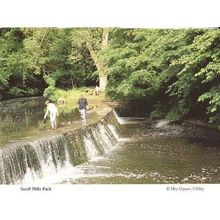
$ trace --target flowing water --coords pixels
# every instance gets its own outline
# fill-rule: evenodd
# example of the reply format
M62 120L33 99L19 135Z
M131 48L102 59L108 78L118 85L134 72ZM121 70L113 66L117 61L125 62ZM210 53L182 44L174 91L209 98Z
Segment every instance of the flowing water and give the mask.
M168 121L150 121L146 118L140 117L119 117L114 110L97 122L81 129L71 130L55 133L49 133L41 137L36 136L30 140L24 141L22 140L15 143L4 145L0 150L0 184L39 184L43 183L56 184L114 184L173 183L220 183L220 146L219 142L220 138L219 132L204 128L194 127L187 125L170 125Z
M219 140L217 134L209 133L202 128L198 133L206 132L206 137L203 133L201 137L196 137L193 132L189 134L190 128L175 127L169 126L163 123L159 122L155 124L150 124L147 122L141 122L142 118L126 118L119 118L122 125L120 132L125 138L121 138L116 147L104 155L79 166L73 170L59 177L59 180L55 180L54 183L85 184L141 184L148 183L152 184L157 183L220 183L220 149ZM159 131L157 127L162 127Z
M180 138L165 138L157 139L147 138L142 140L132 142L121 143L116 149L102 157L96 159L80 166L66 178L61 182L64 183L113 183L117 184L124 183L131 183L135 184L140 183L189 183L220 183L220 166L219 162L220 156L220 151L215 145L211 145L208 143L202 143L195 140L188 140Z
M109 126L112 120L110 115L100 121L100 122L88 125L86 129L69 130L61 134L51 133L43 137L37 137L29 141L24 142L22 141L10 144L5 146L0 149L0 184L17 184L34 183L39 180L50 177L93 159L108 152L117 145L117 139L112 132Z

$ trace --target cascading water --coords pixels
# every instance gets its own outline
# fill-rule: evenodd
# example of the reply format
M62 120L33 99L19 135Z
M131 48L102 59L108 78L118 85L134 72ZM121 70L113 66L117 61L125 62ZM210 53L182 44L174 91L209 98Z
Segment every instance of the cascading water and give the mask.
M110 151L117 143L117 133L115 128L114 131L108 127L113 125L112 112L103 119L101 121L88 126L84 129L79 129L74 131L70 131L62 134L55 134L55 135L24 143L18 143L14 145L10 145L0 149L0 184L18 184L29 183L41 178L53 175L69 167L72 167L93 159L98 156Z
M124 125L135 124L139 124L139 123L144 121L148 118L144 117L119 117L115 110L113 110L113 112L114 116L120 125Z
M67 151L65 139L63 135L55 135L55 136L30 142L18 144L6 147L2 149L1 153L1 157L0 174L1 172L0 181L1 184L15 184L28 182L33 180L56 172L65 166L69 161Z
M219 164L220 151L219 146L219 132L200 128L196 129L186 125L182 126L170 124L160 124L142 119L138 118L118 117L115 112L111 112L98 122L90 125L83 129L69 130L60 134L56 134L36 140L0 148L0 184L17 184L32 183L36 184L55 183L121 183L219 183L219 173L220 169ZM118 123L117 119L123 120L123 124Z

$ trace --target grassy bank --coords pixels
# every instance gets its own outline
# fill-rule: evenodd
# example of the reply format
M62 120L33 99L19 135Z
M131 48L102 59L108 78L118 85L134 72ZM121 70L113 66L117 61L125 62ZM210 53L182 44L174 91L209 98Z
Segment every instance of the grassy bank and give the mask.
M82 94L87 98L88 102L88 109L94 108L98 105L100 105L105 99L105 95L103 94L98 95L100 96L96 96L93 91L94 91L94 88L88 87L80 87L82 88L77 88L70 90L68 90L56 89L52 97L50 97L51 100L56 103L58 104L58 108L60 113L67 114L73 112L77 108L77 104L78 100ZM57 103L60 99L61 100L65 102L62 104Z

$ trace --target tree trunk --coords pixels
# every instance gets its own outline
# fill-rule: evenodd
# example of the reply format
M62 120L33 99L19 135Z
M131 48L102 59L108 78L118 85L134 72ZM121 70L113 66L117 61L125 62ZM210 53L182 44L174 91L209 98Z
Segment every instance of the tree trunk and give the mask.
M105 91L105 90L107 83L107 75L99 75L99 83L100 91Z
M71 76L71 81L72 89L74 89L74 85L73 78Z
M109 30L108 28L104 28L103 30L102 39L102 49L106 49L108 44Z
M99 76L99 84L101 91L105 91L105 90L107 83L107 67L105 61L101 58L103 57L98 56L98 53L100 53L104 51L107 48L108 44L109 29L108 28L104 28L103 30L102 37L101 47L99 51L95 51L93 47L92 46L88 40L86 43L86 44L90 52L91 56L95 63Z

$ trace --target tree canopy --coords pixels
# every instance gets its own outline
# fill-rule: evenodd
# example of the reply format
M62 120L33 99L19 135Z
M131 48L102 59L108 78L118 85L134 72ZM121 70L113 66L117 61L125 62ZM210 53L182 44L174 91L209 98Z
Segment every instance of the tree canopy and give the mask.
M41 28L10 28L8 29L0 29L0 83L4 90L4 95L9 96L22 96L42 94L44 92L49 95L54 86L67 89L76 86L83 86L93 84L97 81L97 76L93 76L96 70L95 63L91 57L88 49L83 45L76 45L75 29Z
M141 99L145 100L154 111L152 115L158 111L164 113L164 116L171 119L178 120L190 115L204 117L209 117L210 122L219 121L220 89L220 67L219 63L220 41L220 29L190 29L170 30L118 29L112 30L110 45L106 55L108 60L109 82L107 91L108 95L116 99L121 99L130 100Z
M24 96L44 94L49 97L56 87L66 89L75 87L96 85L100 76L108 76L108 81L106 93L110 98L117 100L135 101L139 100L147 105L151 112L151 117L166 117L174 120L178 120L188 117L198 117L206 119L213 123L220 123L220 114L219 110L220 100L220 32L219 28L199 29L131 29L109 28L15 28L1 28L0 33L0 91L3 97Z

